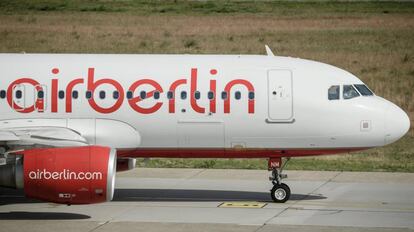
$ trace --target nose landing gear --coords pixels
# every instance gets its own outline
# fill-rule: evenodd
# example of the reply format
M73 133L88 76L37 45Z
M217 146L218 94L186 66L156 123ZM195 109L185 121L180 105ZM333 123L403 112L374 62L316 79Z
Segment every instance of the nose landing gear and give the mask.
M283 203L287 201L290 197L291 193L289 186L281 182L282 179L287 178L287 174L282 174L282 172L284 168L290 159L291 158L287 158L283 165L282 162L282 158L278 157L280 158L269 158L268 163L268 170L272 172L270 177L269 178L270 181L272 181L273 187L270 192L271 192L271 197L274 202L279 203Z

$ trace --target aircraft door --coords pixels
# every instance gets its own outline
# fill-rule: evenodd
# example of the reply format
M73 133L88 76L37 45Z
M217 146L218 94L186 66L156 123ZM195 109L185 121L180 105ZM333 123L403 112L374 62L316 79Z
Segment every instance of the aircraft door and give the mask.
M15 111L20 112L32 112L33 110L39 112L44 112L46 104L46 86L42 85L37 85L35 86L31 85L17 84L12 87L12 107Z
M268 113L269 121L274 122L293 122L294 111L293 108L293 92L292 88L293 84L292 79L292 72L289 70L268 70Z

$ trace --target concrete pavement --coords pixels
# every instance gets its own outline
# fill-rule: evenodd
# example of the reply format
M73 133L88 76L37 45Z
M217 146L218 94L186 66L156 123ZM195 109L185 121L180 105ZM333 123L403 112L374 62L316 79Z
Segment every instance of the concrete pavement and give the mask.
M284 204L276 204L271 202L269 191L271 187L267 171L255 170L168 169L137 169L117 174L117 188L113 202L93 205L78 205L68 206L41 202L24 198L22 191L0 188L0 231L115 231L275 231L410 231L414 231L414 174L408 173L317 172L311 171L287 171L289 178L285 181L292 190L291 200ZM265 204L263 208L223 208L219 206L226 202L259 202Z

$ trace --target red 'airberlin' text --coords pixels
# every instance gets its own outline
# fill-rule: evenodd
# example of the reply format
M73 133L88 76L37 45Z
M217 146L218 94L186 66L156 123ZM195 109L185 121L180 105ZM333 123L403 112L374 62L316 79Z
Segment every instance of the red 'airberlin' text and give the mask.
M66 93L65 100L65 113L71 113L73 100L71 94L75 87L79 85L86 85L86 90L90 92L92 97L98 87L102 85L110 85L117 91L119 96L111 106L108 107L100 106L94 97L89 98L88 102L91 108L100 113L107 114L113 113L120 109L126 99L131 109L142 114L151 114L157 112L164 104L161 99L157 99L151 106L139 104L145 100L138 96L133 96L127 100L125 96L128 91L133 93L139 88L143 86L150 86L152 90L147 93L146 99L153 97L155 92L163 93L169 91L175 92L178 87L182 85L187 85L188 80L183 78L173 81L168 88L164 89L156 80L150 79L140 79L134 82L126 89L116 80L108 77L99 79L95 78L95 67L88 68L87 79L81 77L70 81L64 89ZM34 87L35 91L44 91L42 84L29 77L23 77L14 81L8 86L7 93L7 101L10 107L21 113L43 112L46 104L45 99L41 98L36 98L33 104L28 106L20 106L13 97L14 87L21 85L30 85ZM200 105L195 96L197 90L198 68L192 68L190 74L190 104L195 113L205 113L207 108L209 113L216 113L217 96L209 100L208 108ZM50 96L51 112L58 113L58 88L63 89L59 84L59 80L55 78L51 80ZM251 82L244 79L235 79L228 82L225 86L224 91L230 93L233 87L237 85L244 86L248 92L254 92L254 87ZM229 115L231 106L231 97L223 98L224 113ZM168 113L175 113L175 107L176 98L172 98L168 100ZM255 100L249 98L247 110L248 114L254 114L255 108ZM217 93L216 80L210 80L209 92ZM51 70L53 74L59 74L59 69L55 68ZM216 75L218 70L212 69L210 75Z

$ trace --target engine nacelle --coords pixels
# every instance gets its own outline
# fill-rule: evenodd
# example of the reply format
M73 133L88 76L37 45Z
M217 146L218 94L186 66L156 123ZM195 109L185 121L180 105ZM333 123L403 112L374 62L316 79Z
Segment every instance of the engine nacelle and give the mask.
M56 148L47 148L27 150L22 153L23 166L23 170L21 170L20 159L16 159L15 174L10 176L10 183L15 182L15 186L10 185L7 187L19 187L19 183L24 183L24 191L27 197L38 199L50 202L69 204L84 204L104 202L112 200L114 194L116 166L116 150L107 147L91 146L86 147Z

